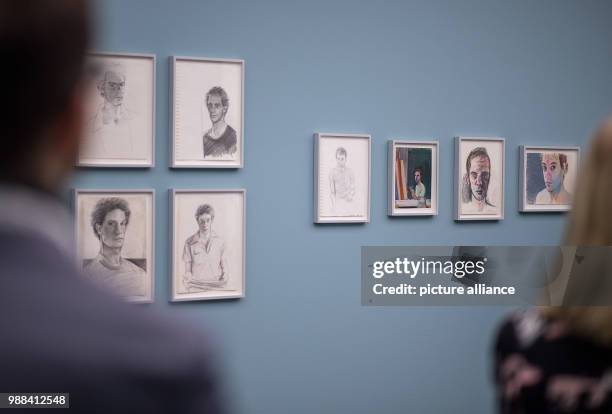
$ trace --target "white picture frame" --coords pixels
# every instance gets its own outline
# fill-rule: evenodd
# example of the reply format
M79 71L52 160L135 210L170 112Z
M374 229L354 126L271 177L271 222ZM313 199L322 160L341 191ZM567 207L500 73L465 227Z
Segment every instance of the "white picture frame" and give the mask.
M246 253L246 189L169 189L171 234L170 289L172 302L229 299L236 299L245 297ZM209 232L204 242L200 231ZM204 228L207 220L210 227Z
M314 133L314 222L318 224L329 223L368 223L370 219L371 173L371 136L366 134ZM343 166L338 166L340 162L344 162Z
M241 59L225 59L197 57L171 56L170 61L171 86L170 125L171 149L170 168L243 168L244 162L244 83L245 61Z
M432 140L403 140L396 139L388 141L388 216L433 216L438 215L439 155L439 142ZM417 174L420 181L416 184ZM424 196L419 193L424 192ZM411 181L415 184L410 185ZM407 165L412 163L416 165Z
M78 257L83 266L83 274L102 287L110 290L127 301L137 303L150 303L154 301L155 293L155 259L154 255L155 243L155 190L149 189L73 189L73 203L75 214L75 237ZM130 211L125 227L121 230L121 220L126 218L125 207ZM99 225L94 224L94 215L99 219Z
M96 73L96 81L92 83L88 94L87 119L84 136L77 162L78 167L152 168L155 164L156 83L156 56L152 54L92 52L87 56Z
M498 137L471 137L457 136L455 140L455 147L454 204L454 219L458 221L491 220L503 220L504 216L505 192L505 139ZM467 171L468 165L478 167L477 163L471 160L482 160L482 167L480 172L472 171L475 177L474 186L470 180L471 174ZM484 180L480 177L489 177Z
M578 177L577 175L580 167L580 146L544 146L522 145L519 148L519 211L524 213L559 212L570 211L571 203ZM551 155L546 157L546 167L551 167L551 171L544 171L544 165L542 159L543 154ZM557 196L551 196L554 192ZM552 171L553 167L557 171Z

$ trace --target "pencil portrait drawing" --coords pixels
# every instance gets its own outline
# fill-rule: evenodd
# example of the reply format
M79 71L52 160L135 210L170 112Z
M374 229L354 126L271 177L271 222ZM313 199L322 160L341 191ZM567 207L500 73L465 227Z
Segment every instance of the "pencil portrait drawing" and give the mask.
M213 229L215 214L214 208L208 204L201 204L195 212L195 221L199 229L185 241L182 258L185 264L185 274L183 280L185 290L190 293L226 287L229 277L229 269L225 255L226 246L224 241Z
M126 299L136 301L146 301L152 299L151 244L152 224L151 220L152 198L149 193L136 194L128 193L99 193L82 191L77 194L77 233L84 274L92 281Z
M154 107L154 57L146 57L113 55L111 56L97 56L91 59L97 69L95 83L90 101L90 113L87 124L86 137L80 156L79 164L89 166L152 166L153 117Z
M131 213L128 203L123 198L113 197L100 199L96 204L91 216L91 224L93 232L100 242L100 249L98 255L89 261L84 267L84 271L93 279L108 286L117 291L128 296L145 296L146 260L142 260L141 268L129 259L122 257L122 250L127 231Z
M315 213L314 223L361 223L369 221L370 191L370 135L332 134L315 134L315 191L314 195Z
M211 128L204 134L203 141L203 154L205 159L208 157L219 157L225 155L233 155L237 149L237 140L236 131L229 125L225 121L225 117L229 107L229 99L225 90L221 87L215 86L208 91L205 99L207 108L212 124Z
M170 57L172 79L172 121L171 126L172 144L171 168L241 168L243 163L244 61L240 60L187 57Z
M170 190L172 233L172 267L171 288L173 301L183 301L240 298L244 296L245 278L245 190Z
M329 177L330 187L330 196L333 212L339 215L350 214L353 210L353 201L355 197L355 176L353 170L347 166L347 150L343 147L338 147L335 152L335 156L337 163L330 173Z

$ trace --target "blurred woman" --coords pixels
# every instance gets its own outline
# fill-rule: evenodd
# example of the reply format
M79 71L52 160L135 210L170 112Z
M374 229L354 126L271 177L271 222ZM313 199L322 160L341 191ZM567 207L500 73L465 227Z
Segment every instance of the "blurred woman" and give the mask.
M579 302L569 301L567 290L563 307L551 307L537 308L514 314L503 323L497 335L495 346L495 380L498 396L500 413L612 413L612 307L596 306L568 306ZM571 215L565 238L565 244L573 246L612 246L612 130L612 117L602 124L596 133L589 152L581 167ZM584 293L595 292L601 295L602 287L611 282L605 278L610 273L604 268L598 269L587 278L580 278L580 286L570 279L568 288L579 286L584 300ZM607 290L607 298L612 296Z

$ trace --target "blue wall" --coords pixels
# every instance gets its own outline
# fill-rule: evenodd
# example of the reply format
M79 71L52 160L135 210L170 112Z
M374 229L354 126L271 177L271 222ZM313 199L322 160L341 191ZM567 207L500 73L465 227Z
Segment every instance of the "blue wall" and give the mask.
M221 347L228 395L237 413L396 413L491 412L493 402L489 358L493 328L506 310L491 308L365 308L360 305L360 246L371 244L550 244L560 240L564 215L520 215L517 211L518 144L583 144L598 120L612 109L612 26L612 3L606 0L429 0L352 2L347 0L274 1L224 0L103 0L99 6L100 29L99 50L157 54L157 106L156 167L151 170L79 170L73 184L82 188L156 188L156 303L211 330ZM183 188L220 188L243 187L247 189L247 297L238 301L168 304L169 237L167 188ZM169 169L168 57L172 54L246 59L245 121L245 169L229 171ZM370 225L316 226L312 223L313 135L314 131L368 133L372 135L372 213ZM452 136L501 136L507 138L506 220L492 223L455 223L452 219ZM386 215L386 140L393 138L428 138L440 141L440 201L438 217L389 219Z

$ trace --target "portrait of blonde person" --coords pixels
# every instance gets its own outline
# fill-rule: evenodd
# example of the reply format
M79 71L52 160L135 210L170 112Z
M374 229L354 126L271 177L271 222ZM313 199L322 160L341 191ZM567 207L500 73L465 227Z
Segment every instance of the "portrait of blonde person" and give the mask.
M125 199L117 197L109 197L98 200L91 214L91 228L94 234L99 241L99 251L96 257L85 261L84 270L89 277L96 282L111 289L123 297L131 297L146 296L147 288L146 259L140 260L142 268L131 260L123 257L122 251L127 235L132 212L128 203Z
M227 286L229 278L229 267L226 258L226 245L224 239L217 235L213 229L215 214L214 208L209 204L201 204L195 212L195 220L199 229L185 241L182 259L185 265L185 273L183 277L183 284L187 293L192 293L223 288Z
M591 143L589 152L580 169L581 186L576 186L575 197L564 239L564 245L575 247L570 274L560 303L512 313L501 325L495 339L493 360L499 413L612 413L612 263L610 251L612 244L612 222L609 217L612 210L612 194L609 189L612 172L612 119L608 119L598 129ZM559 156L540 157L548 165L557 161L561 172L565 171ZM557 189L562 182L561 176L557 175ZM554 183L556 179L551 175L549 182Z
M203 154L205 159L211 157L215 158L234 155L237 150L237 135L236 130L226 123L225 118L229 108L229 98L225 90L221 87L215 86L208 91L205 98L206 106L212 125L210 129L205 132L203 139Z

